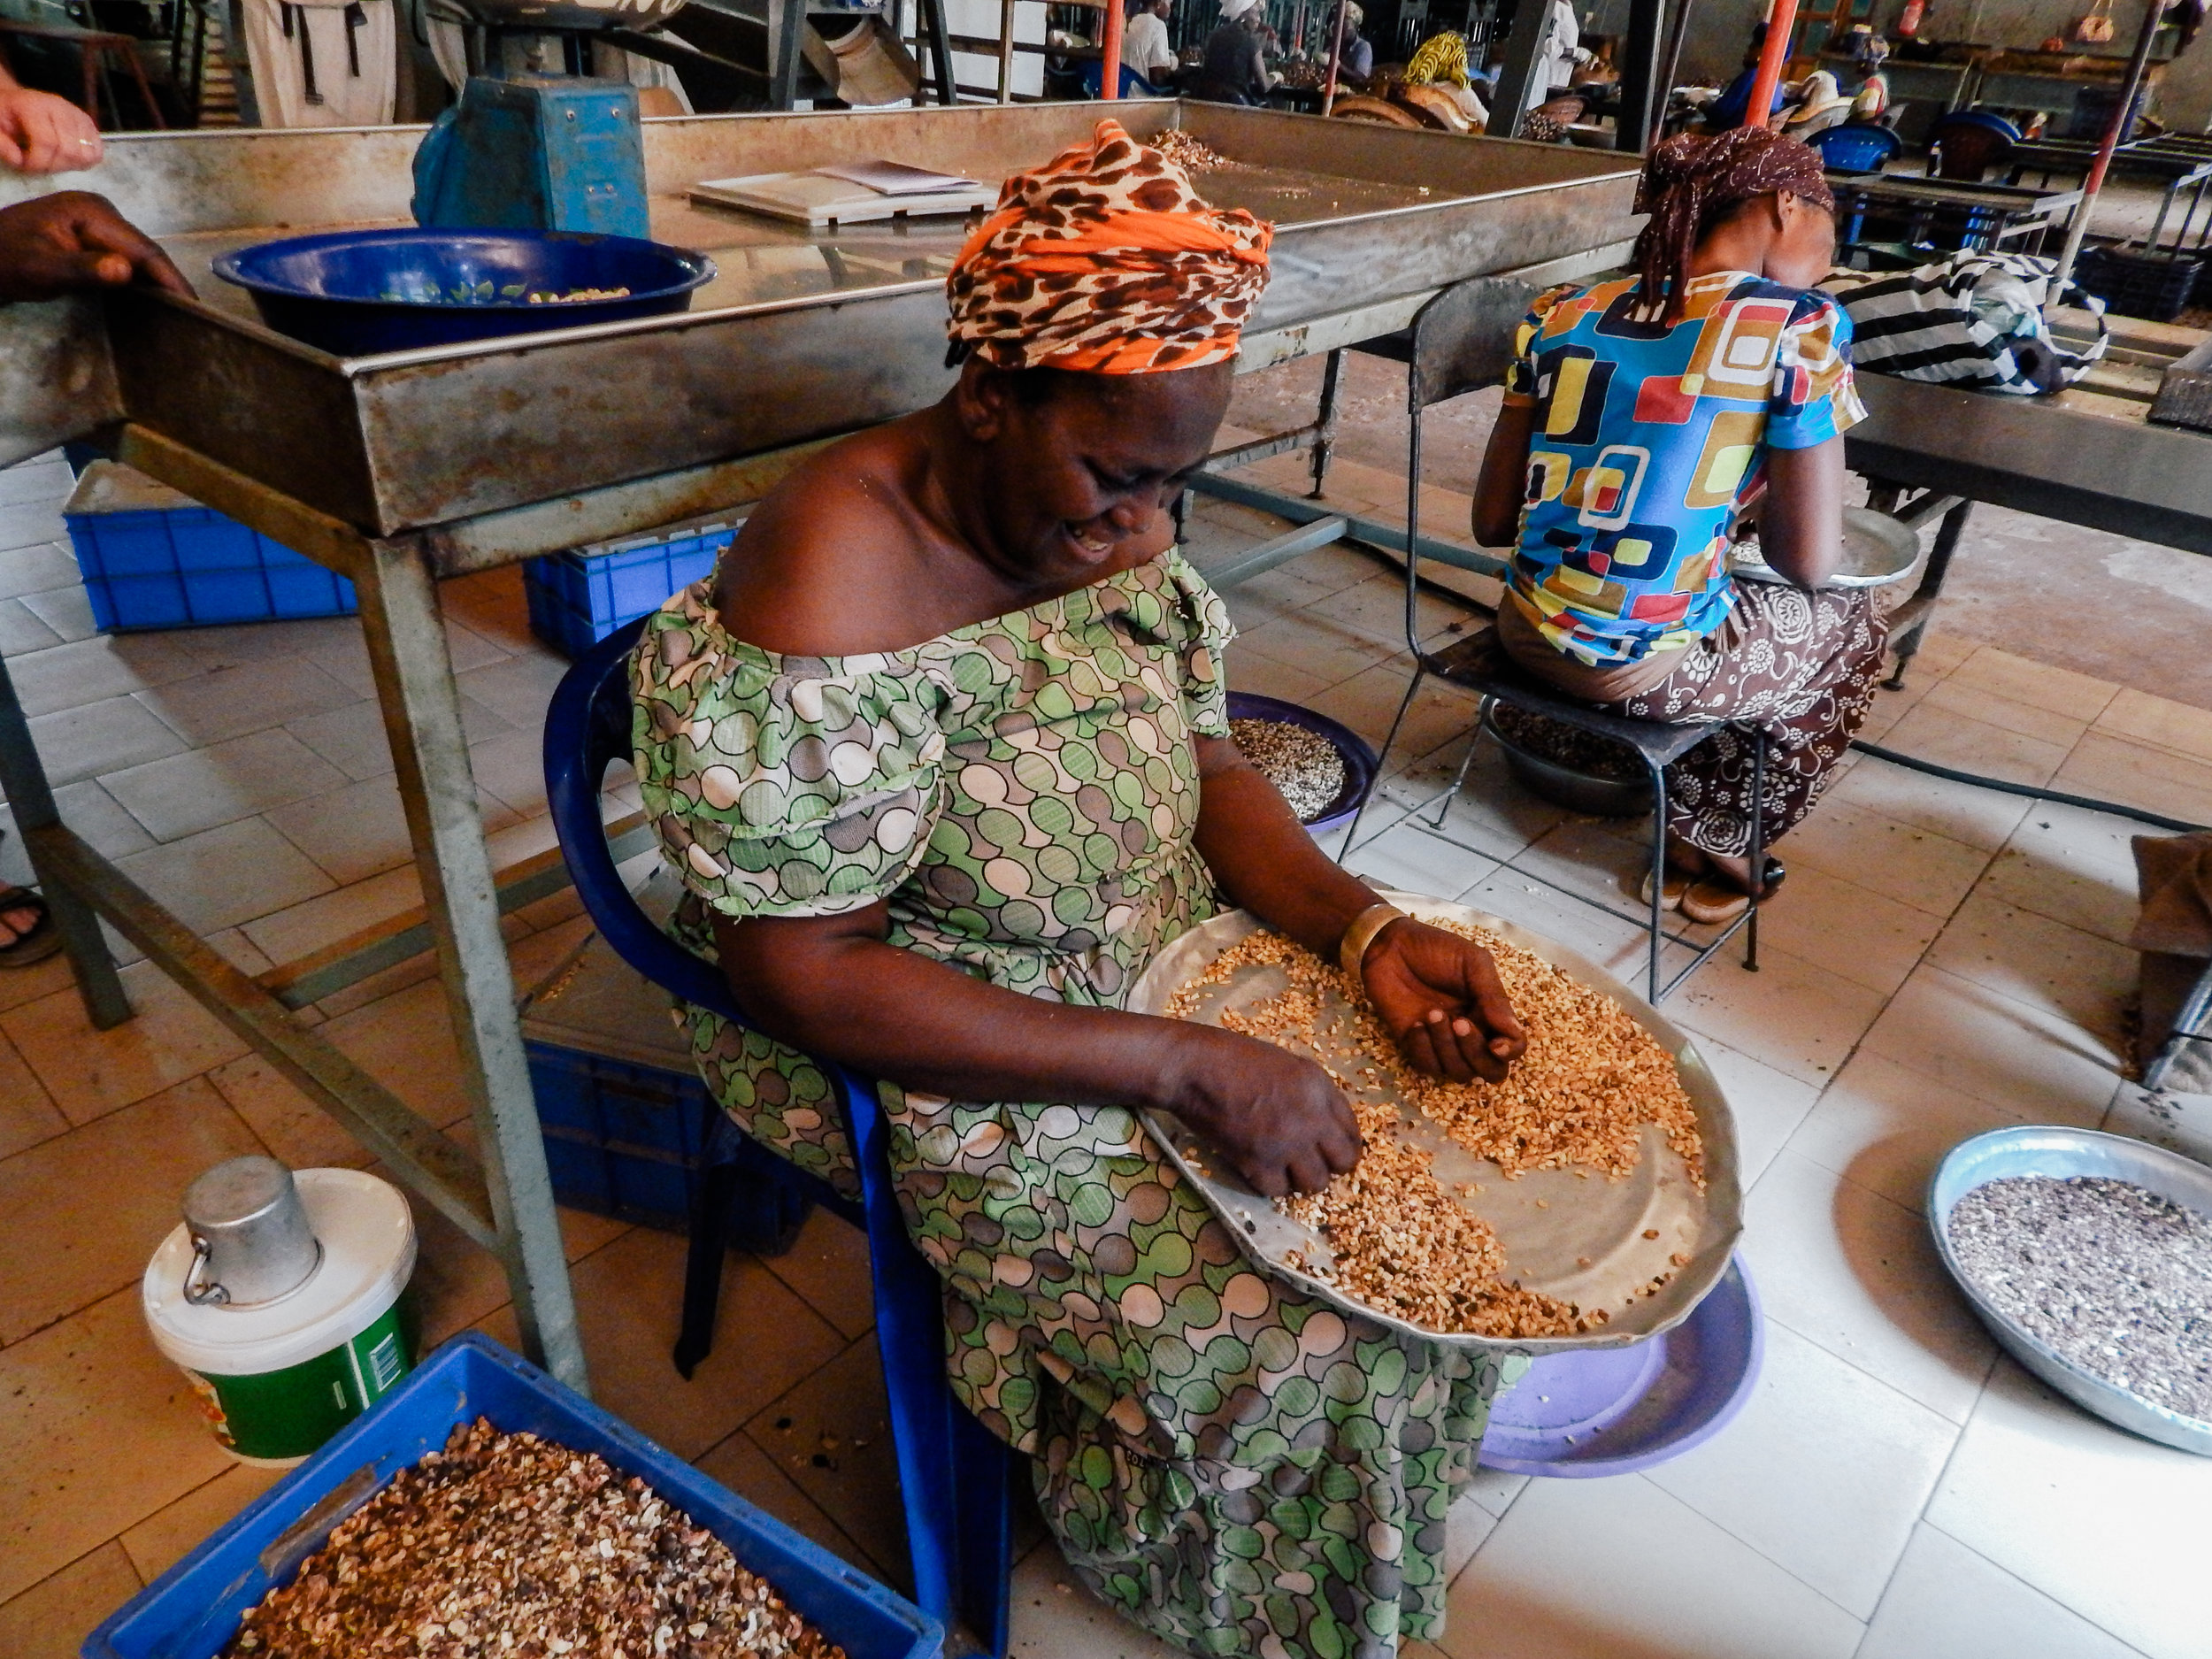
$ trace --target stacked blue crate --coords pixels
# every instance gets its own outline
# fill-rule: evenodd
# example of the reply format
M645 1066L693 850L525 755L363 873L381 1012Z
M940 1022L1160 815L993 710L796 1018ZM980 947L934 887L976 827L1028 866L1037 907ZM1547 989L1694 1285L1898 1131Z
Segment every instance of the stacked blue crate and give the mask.
M357 605L352 582L210 508L119 463L97 459L86 468L63 512L96 626L105 633L354 614Z
M646 534L585 546L525 561L524 576L530 625L535 636L573 658L626 623L655 610L680 589L710 574L723 550L728 547L742 520L726 514L684 522Z

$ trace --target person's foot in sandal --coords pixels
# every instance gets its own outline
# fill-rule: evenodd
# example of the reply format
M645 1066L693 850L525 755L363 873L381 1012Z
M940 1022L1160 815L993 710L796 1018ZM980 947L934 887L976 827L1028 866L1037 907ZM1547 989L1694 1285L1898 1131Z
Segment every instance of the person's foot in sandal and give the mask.
M20 887L0 883L0 968L25 967L50 956L60 948L61 940L44 901L38 895Z
M1750 903L1749 858L1717 856L1685 842L1673 842L1668 850L1671 873L1678 869L1690 878L1678 900L1681 915L1701 925L1725 925L1740 918ZM1779 860L1770 856L1765 858L1765 878L1761 896L1770 895L1787 875Z

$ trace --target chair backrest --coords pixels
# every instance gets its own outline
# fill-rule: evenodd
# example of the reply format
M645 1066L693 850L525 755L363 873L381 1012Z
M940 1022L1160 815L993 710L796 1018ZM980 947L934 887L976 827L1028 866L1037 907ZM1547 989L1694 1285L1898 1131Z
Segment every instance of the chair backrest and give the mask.
M1845 123L1817 132L1805 140L1822 155L1824 165L1834 171L1847 173L1874 173L1901 150L1901 141L1889 128L1868 124Z
M1965 181L1979 181L1989 167L2001 164L2022 138L2020 129L2007 119L1982 110L1966 110L1949 112L1938 119L1929 134L1929 146L1939 152L1939 177Z
M543 756L550 815L576 890L598 931L621 958L641 975L687 1000L746 1025L719 971L677 945L648 917L623 883L607 844L601 816L601 784L610 764L632 757L632 712L627 662L649 616L619 627L577 659L553 694L544 727Z

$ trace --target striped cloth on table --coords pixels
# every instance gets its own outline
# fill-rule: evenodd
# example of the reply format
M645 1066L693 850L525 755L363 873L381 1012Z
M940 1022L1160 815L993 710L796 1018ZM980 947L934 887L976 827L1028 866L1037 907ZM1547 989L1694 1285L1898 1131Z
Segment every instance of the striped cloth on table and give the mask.
M1859 369L1916 380L1958 384L1970 389L2024 395L2052 391L2078 379L2103 357L2108 342L2101 301L2067 282L2067 303L2086 311L2095 319L2097 336L2084 350L2069 349L2054 342L2042 311L2056 270L2055 261L2013 252L1961 252L1907 272L1874 275L1839 268L1823 286L1836 297L1853 321L1853 361Z

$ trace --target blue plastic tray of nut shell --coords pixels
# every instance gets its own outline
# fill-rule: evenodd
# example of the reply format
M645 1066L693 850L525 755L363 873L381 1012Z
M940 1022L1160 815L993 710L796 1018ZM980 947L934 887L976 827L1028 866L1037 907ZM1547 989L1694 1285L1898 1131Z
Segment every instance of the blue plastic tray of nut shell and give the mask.
M235 1633L243 1612L291 1575L340 1521L368 1501L400 1471L443 1446L453 1425L483 1417L505 1432L528 1431L578 1451L598 1454L624 1473L635 1475L726 1543L742 1565L769 1579L784 1599L856 1659L930 1659L941 1650L942 1629L919 1609L739 1497L553 1379L480 1334L469 1332L445 1343L401 1386L96 1628L80 1650L86 1659L213 1659Z

